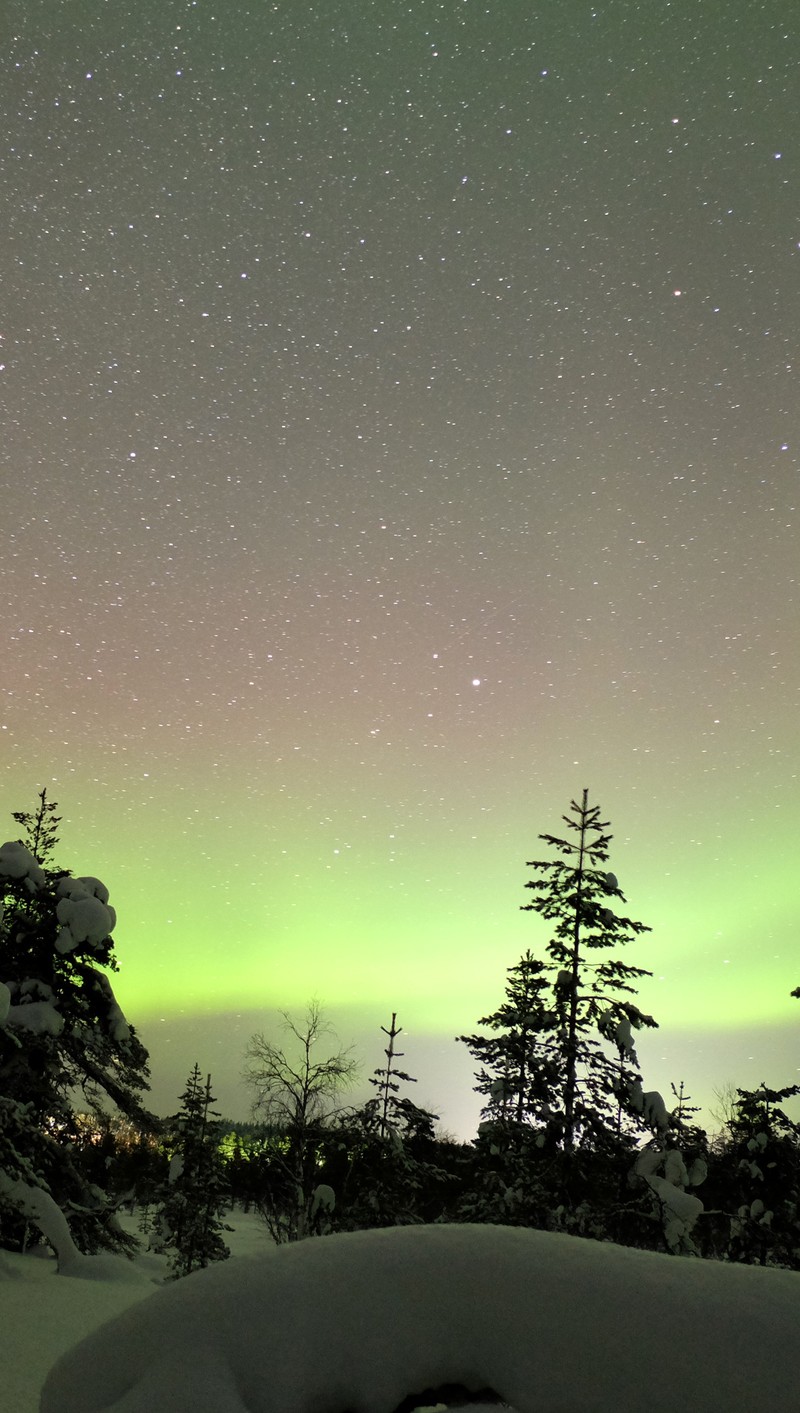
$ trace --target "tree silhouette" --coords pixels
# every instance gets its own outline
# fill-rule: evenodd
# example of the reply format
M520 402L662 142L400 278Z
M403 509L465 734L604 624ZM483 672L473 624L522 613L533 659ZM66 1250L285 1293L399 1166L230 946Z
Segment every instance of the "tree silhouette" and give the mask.
M229 1195L219 1149L220 1125L217 1114L212 1110L211 1076L203 1083L198 1065L194 1065L181 1098L181 1108L174 1122L175 1140L168 1181L155 1217L156 1245L170 1252L170 1272L174 1279L231 1255L222 1234L225 1229L223 1213Z
M0 1203L4 1208L3 1241L13 1244L23 1238L28 1218L47 1226L50 1241L55 1230L44 1208L68 1216L70 1227L59 1225L61 1248L66 1251L63 1235L67 1231L83 1251L106 1247L128 1249L132 1244L113 1221L113 1205L82 1170L73 1110L77 1095L90 1112L110 1100L121 1112L150 1128L155 1122L142 1108L141 1091L147 1087L147 1054L118 1005L107 973L118 970L111 933L117 920L106 887L95 877L76 877L50 865L58 840L56 807L41 790L37 812L14 814L26 836L0 846L0 1088L4 1137L0 1149Z
M570 814L562 816L569 832L565 839L548 833L538 836L562 857L528 862L537 875L525 885L537 895L523 910L536 912L553 927L546 950L556 969L554 988L556 1020L553 1041L560 1068L559 1084L563 1150L569 1155L578 1144L596 1146L622 1134L624 1115L636 1126L636 1094L641 1092L632 1031L657 1024L628 998L636 994L636 982L652 973L621 961L610 953L650 928L614 911L613 901L626 902L615 875L605 869L612 837L596 806L589 806L588 791L584 789L581 802L571 801ZM612 1059L601 1046L601 1038L613 1043L617 1053Z
M253 1113L271 1128L269 1187L263 1198L262 1210L276 1242L299 1240L311 1230L316 1183L316 1155L322 1131L336 1111L339 1094L356 1080L357 1066L349 1049L338 1048L331 1053L321 1053L320 1046L336 1039L316 1000L307 1006L304 1024L282 1011L284 1029L295 1043L287 1050L258 1032L247 1045L244 1078L253 1093Z

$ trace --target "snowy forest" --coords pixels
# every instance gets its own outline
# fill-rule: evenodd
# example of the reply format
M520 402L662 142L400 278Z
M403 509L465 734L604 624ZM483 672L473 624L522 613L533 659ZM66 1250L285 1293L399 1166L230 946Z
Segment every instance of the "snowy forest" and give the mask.
M471 1143L457 1142L437 1130L437 1115L415 1104L396 1014L376 1026L376 1065L367 1102L347 1103L358 1068L314 1001L301 1016L286 1014L279 1039L256 1033L241 1060L253 1103L247 1122L224 1121L214 1108L213 1079L196 1064L170 1118L157 1117L147 1107L148 1055L115 999L114 908L100 879L68 873L57 862L59 817L43 789L34 812L13 814L19 837L0 847L0 1246L14 1253L45 1243L66 1270L77 1255L107 1251L133 1256L138 1244L167 1255L171 1280L226 1258L226 1216L235 1208L260 1215L276 1245L324 1234L405 1225L488 1223L562 1233L685 1257L800 1269L800 1127L786 1112L799 1087L730 1091L719 1131L709 1137L680 1082L669 1097L647 1089L637 1062L636 1033L658 1023L636 1005L637 983L649 973L635 963L636 938L648 928L625 914L626 899L608 865L612 834L586 792L569 806L561 835L542 833L543 857L530 861L529 909L544 923L540 956L530 950L508 967L505 988L472 1034L454 1037L475 1059L475 1087L483 1098L482 1121ZM138 1213L138 1239L118 1220L122 1210Z

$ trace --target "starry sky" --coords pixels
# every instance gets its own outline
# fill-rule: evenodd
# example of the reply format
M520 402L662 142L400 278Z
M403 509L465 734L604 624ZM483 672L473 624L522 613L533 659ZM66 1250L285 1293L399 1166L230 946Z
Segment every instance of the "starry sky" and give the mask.
M611 858L632 915L652 926L624 957L653 971L638 1000L661 1024L639 1044L646 1089L680 1082L705 1106L721 1084L793 1083L798 1077L798 867L798 368L800 237L797 107L800 17L786 0L620 0L532 4L527 0L7 0L3 23L3 242L0 760L7 811L32 808L43 785L62 813L60 865L104 879L117 909L118 998L152 1052L155 1107L169 1111L194 1060L211 1073L223 1112L244 1117L248 1100L238 1081L246 1038L315 995L370 1069L382 1059L381 1025L397 1010L415 1097L468 1137L477 1115L469 1054L452 1040L501 1001L506 967L548 941L541 920L523 912L527 864L585 785L614 833Z

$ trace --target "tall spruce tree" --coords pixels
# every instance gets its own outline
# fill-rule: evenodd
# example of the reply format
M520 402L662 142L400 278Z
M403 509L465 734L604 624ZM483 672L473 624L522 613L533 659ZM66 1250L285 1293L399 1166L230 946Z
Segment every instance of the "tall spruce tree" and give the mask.
M0 1218L3 1244L19 1245L31 1220L44 1227L49 1241L58 1224L47 1219L47 1208L67 1216L72 1238L81 1250L126 1249L136 1245L125 1238L113 1218L113 1204L83 1170L75 1132L74 1105L91 1110L109 1101L134 1121L153 1124L142 1107L141 1092L147 1088L147 1055L116 1001L107 972L117 971L111 935L116 920L105 886L95 877L75 877L51 864L58 837L58 815L43 789L36 812L14 814L25 836L0 846Z
M176 1279L231 1255L222 1234L227 1228L223 1218L229 1195L219 1144L221 1129L219 1117L212 1108L211 1077L204 1084L196 1063L181 1096L181 1108L174 1122L174 1145L168 1180L155 1214L153 1245L168 1252L171 1278Z
M639 1127L634 1097L641 1089L632 1032L658 1024L629 998L636 994L636 982L652 973L625 963L611 953L650 928L615 911L612 904L626 901L614 874L606 870L611 835L596 806L590 806L586 789L580 802L572 801L569 814L562 816L569 832L565 839L548 833L538 836L562 857L528 862L537 875L525 885L537 895L523 910L536 912L553 927L546 950L556 970L553 992L556 1022L551 1040L551 1055L557 1060L561 1145L568 1155L578 1146L596 1149ZM616 1054L609 1054L602 1041L613 1043Z

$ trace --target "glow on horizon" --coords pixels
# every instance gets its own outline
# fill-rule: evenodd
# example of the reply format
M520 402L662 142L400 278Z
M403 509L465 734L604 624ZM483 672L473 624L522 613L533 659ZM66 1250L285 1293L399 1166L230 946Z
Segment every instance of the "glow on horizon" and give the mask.
M205 820L199 833L165 824L143 836L134 813L122 828L85 830L67 824L60 862L104 877L119 915L115 939L121 970L116 986L130 1019L302 1006L313 993L333 1006L371 1008L377 1017L396 1007L418 1026L450 1033L455 1015L469 1025L498 1002L507 969L527 947L543 957L547 934L543 921L519 910L526 901L526 856L547 857L549 852L528 829L494 822L478 835L462 799L442 837L431 823L374 833L368 822L323 823L316 838L305 831L276 844L270 828L260 832L252 801L229 802L230 815ZM610 857L626 897L626 911L652 928L625 949L625 960L654 972L640 984L639 1003L654 1015L662 1030L723 1029L791 1020L789 992L800 977L796 953L794 899L786 887L787 860L771 845L758 860L747 829L709 847L686 838L678 818L655 823L622 840L600 796L596 797L614 835ZM539 828L557 833L566 799L542 809ZM651 814L627 805L628 819ZM197 839L202 838L204 858L196 859Z

